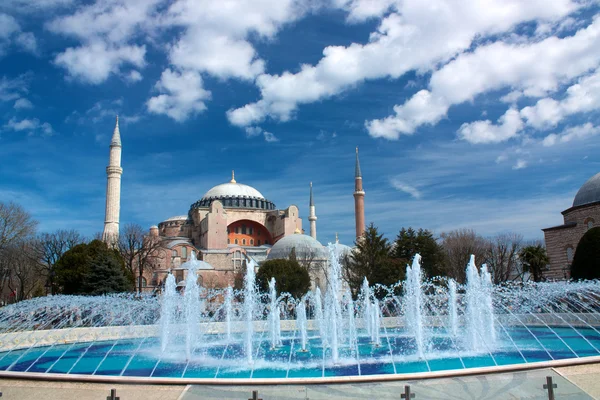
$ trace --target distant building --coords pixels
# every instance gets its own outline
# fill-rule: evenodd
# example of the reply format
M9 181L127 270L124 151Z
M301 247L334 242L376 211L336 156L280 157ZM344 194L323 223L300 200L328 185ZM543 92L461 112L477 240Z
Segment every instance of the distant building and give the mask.
M550 260L549 270L544 274L548 279L561 280L570 278L570 270L576 248L583 235L590 229L600 222L600 172L583 184L575 196L572 207L563 211L564 224L548 228L543 229L544 233L547 252Z
M198 279L204 287L225 287L234 284L244 265L259 265L267 259L288 258L291 251L295 250L297 260L309 270L313 287L318 286L325 289L326 279L324 273L329 255L327 249L317 240L316 213L312 183L310 185L309 206L310 236L303 233L299 207L294 204L280 210L260 192L253 187L237 182L233 170L231 180L210 189L197 201L192 204L187 214L169 218L150 228L149 237L161 241L161 247L150 261L152 267L142 279L142 286L150 290L160 287L169 271L174 274L178 285L182 285L187 271L180 267L194 252L199 260L204 261ZM121 154L121 139L117 121L110 147L110 162L106 172L108 176L104 240L113 243L118 236L120 202ZM364 194L357 149L356 153L355 182L356 232L358 237L364 230ZM348 247L337 243L336 237L336 252L347 251Z

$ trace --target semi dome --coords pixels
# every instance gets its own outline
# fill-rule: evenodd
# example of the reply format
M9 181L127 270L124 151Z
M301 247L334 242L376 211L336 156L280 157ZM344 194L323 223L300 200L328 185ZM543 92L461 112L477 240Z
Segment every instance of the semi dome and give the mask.
M596 202L600 202L600 172L591 178L583 184L577 193L574 199L573 203L573 207L579 206Z
M310 236L303 234L294 234L283 237L272 246L271 250L267 256L267 260L274 259L287 259L294 248L298 259L311 259L320 260L327 259L328 255L327 251L320 242Z

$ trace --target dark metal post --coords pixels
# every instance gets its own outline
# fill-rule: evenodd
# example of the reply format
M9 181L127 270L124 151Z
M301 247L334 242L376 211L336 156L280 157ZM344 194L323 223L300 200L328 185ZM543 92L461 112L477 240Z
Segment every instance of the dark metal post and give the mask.
M249 400L262 400L262 398L258 398L258 392L259 391L256 390L252 391L252 398L248 399Z
M547 389L548 391L548 399L551 400L555 400L554 391L555 388L557 388L557 384L554 384L551 376L546 376L546 381L547 383L543 385L543 389Z
M120 400L120 397L117 397L116 394L116 389L111 389L111 393L108 397L107 395L107 400Z
M401 394L401 399L407 399L415 398L415 393L411 393L410 387L409 385L405 385L404 388L404 393Z

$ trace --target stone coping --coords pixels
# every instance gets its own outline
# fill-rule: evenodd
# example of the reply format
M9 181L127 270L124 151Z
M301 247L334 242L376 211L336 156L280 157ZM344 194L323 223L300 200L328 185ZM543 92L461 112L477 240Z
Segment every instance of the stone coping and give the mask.
M600 364L600 356L590 356L592 357L577 358L500 366L471 368L458 370L396 374L324 377L312 378L186 378L140 377L104 376L90 375L41 373L25 372L0 371L0 378L11 379L41 381L112 383L130 384L159 385L294 385L321 384L344 384L365 383L424 380L493 374L562 367L596 364Z
M86 327L12 332L0 334L0 352L16 350L33 347L39 347L60 344L128 339L135 339L160 336L160 325L133 325L125 326ZM506 326L514 326L518 327L524 324L529 327L542 327L546 325L566 327L586 328L590 325L600 330L600 318L596 315L584 313L558 313L554 314L527 314L523 315L507 314L496 315L496 322ZM217 334L226 332L226 322L205 322L199 324L198 329L205 334ZM395 317L383 317L380 324L386 328L405 327L403 318ZM436 317L427 316L422 319L427 327L441 327L446 321L447 316ZM234 321L231 325L231 333L241 333L246 330L246 321ZM296 320L281 320L281 331L294 331L296 327ZM268 329L268 324L266 320L253 321L253 328L255 332L262 332ZM312 331L319 329L315 320L307 320L307 330ZM172 325L170 331L175 332L182 332L186 329L185 325ZM364 321L360 318L356 318L356 328L364 328ZM460 315L459 324L464 325L464 316Z

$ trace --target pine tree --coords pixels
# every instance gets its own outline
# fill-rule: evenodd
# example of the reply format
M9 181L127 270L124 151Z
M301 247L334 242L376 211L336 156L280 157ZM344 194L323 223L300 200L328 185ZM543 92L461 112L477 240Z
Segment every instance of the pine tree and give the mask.
M403 227L400 231L396 239L391 255L400 263L405 265L410 264L417 253L422 257L421 263L423 271L430 277L444 275L444 255L443 248L438 244L431 231L422 229L416 231L410 226L407 230Z

